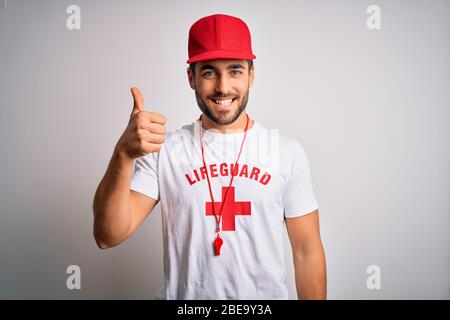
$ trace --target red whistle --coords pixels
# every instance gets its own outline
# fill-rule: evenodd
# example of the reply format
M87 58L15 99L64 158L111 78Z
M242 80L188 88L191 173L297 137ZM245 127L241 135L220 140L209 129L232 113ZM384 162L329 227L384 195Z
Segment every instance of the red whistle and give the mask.
M214 242L215 254L216 255L220 255L220 250L223 243L223 241L220 237L220 235L217 235L217 236Z

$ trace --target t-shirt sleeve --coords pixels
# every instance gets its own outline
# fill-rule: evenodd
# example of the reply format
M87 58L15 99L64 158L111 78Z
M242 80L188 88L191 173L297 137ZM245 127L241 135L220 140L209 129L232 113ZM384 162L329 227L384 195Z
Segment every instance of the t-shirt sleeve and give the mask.
M158 168L158 161L159 153L155 152L156 153L150 153L144 156L137 158L135 162L134 172L132 178L130 185L130 189L138 192L148 196L156 200L159 200Z
M289 169L287 183L283 197L284 215L287 218L291 218L301 216L310 213L318 208L318 205L313 188L309 162L305 152L303 148L299 142L295 141L295 145L291 148L294 156L290 165L287 169Z

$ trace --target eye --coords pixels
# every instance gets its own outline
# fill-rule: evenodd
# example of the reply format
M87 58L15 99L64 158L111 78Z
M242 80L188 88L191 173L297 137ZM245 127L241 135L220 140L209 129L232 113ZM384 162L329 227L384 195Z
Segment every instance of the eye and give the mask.
M233 76L241 75L243 73L239 70L232 70L231 73Z
M203 76L206 77L210 77L214 76L215 72L213 71L205 71L207 72L203 73Z

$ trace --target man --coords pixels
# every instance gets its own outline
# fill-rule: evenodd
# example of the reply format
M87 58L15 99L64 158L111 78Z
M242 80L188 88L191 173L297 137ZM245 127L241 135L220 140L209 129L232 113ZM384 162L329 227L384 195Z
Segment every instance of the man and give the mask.
M163 225L164 261L165 282L159 297L166 299L288 299L288 291L284 284L285 272L283 253L283 235L285 222L292 248L298 297L302 299L326 299L326 273L325 258L319 230L318 207L312 186L308 160L300 143L293 139L269 130L248 116L246 107L254 77L254 70L250 31L240 18L218 14L202 18L192 25L189 34L189 65L187 72L190 86L195 92L197 103L202 113L199 119L171 133L165 133L165 119L162 115L144 110L143 96L138 88L132 88L134 103L128 126L116 145L109 167L97 190L94 201L94 238L101 249L117 246L132 234L160 200Z

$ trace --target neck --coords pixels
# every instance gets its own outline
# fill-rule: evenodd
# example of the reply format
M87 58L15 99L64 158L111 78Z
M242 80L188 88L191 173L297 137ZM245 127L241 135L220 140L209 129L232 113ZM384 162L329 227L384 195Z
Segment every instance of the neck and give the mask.
M211 120L203 114L201 116L201 121L203 129L207 130L210 129L214 129L218 130L223 134L236 132L237 131L244 131L246 126L247 119L246 114L245 112L242 112L240 116L232 123L227 125L220 125ZM250 129L254 124L254 120L250 119L249 117L248 129Z

